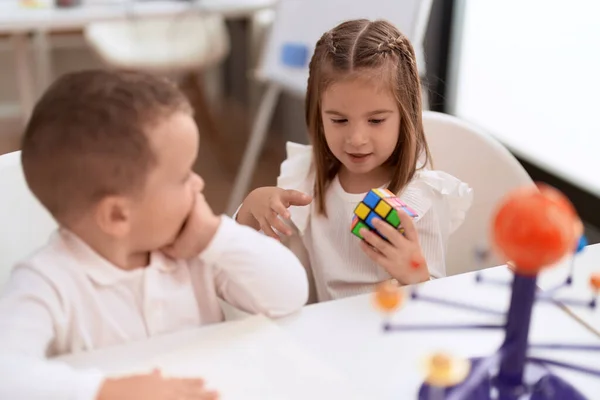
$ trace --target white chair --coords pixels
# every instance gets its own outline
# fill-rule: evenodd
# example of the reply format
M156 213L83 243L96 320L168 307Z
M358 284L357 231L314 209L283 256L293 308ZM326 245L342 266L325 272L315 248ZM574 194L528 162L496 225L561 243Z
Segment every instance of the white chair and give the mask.
M217 150L222 157L226 150L223 146L219 126L209 103L203 73L223 62L230 51L230 38L224 18L217 14L208 14L191 6L189 10L172 17L137 17L133 15L130 19L92 23L85 28L84 35L88 43L106 65L118 69L143 71L178 78L183 77L188 78L186 89L194 89L193 98L197 120L203 134L218 147Z
M15 263L27 256L40 247L47 241L51 233L57 226L53 219L33 195L26 184L22 170L20 159L20 152L14 152L0 156L0 291L4 285Z
M531 178L514 156L502 145L481 129L458 118L437 112L425 111L423 115L424 129L432 155L434 168L449 173L469 184L474 189L474 199L473 204L463 224L451 237L446 259L448 276L496 265L502 263L497 257L490 257L483 266L479 264L474 256L477 246L489 247L489 238L491 222L495 210L502 197L514 188L534 184Z
M142 70L160 73L199 71L219 63L228 55L230 48L228 31L222 16L214 14L205 14L194 10L172 17L133 17L129 19L113 21L95 22L86 27L84 34L87 41L105 62L117 68Z

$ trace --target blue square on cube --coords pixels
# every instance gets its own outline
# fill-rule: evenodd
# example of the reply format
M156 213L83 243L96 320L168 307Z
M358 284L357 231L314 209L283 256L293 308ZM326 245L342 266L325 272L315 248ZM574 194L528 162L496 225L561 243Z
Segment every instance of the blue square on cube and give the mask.
M377 205L380 199L380 197L376 195L373 191L370 191L365 197L363 201L369 208L374 209Z
M376 219L381 219L381 217L374 212L370 212L365 221L366 223L370 228L375 230L375 228L372 223L373 219L378 218Z
M306 45L298 43L285 43L282 48L281 56L281 60L284 65L291 67L303 68L308 65L308 48Z

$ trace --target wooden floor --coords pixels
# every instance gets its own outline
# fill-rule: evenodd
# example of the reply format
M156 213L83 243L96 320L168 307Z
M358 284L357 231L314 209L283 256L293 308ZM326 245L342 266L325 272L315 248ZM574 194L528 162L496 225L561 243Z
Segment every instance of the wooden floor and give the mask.
M222 147L222 152L201 133L201 141L196 170L204 179L206 183L205 196L216 213L224 213L227 205L228 199L239 163L242 157L251 123L248 113L243 106L234 101L226 101L219 108L224 111L216 112L220 133L219 139ZM270 132L251 187L274 185L279 171L279 167L284 158L285 145L283 136L274 131ZM22 128L18 120L0 120L0 154L18 150Z

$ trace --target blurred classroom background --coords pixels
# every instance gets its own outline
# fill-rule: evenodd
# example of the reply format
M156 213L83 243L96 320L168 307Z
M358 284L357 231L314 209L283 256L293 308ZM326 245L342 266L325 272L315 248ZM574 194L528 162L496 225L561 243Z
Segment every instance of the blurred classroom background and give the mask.
M196 169L207 181L206 197L216 212L224 212L267 84L254 76L277 14L277 3L290 0L198 0L194 1L72 0L0 0L0 154L18 150L24 122L33 103L48 84L65 72L101 66L111 68L139 63L140 53L148 60L147 68L171 66L183 89L193 103L203 139ZM597 22L600 6L596 0L549 1L535 0L432 0L422 46L421 69L427 108L451 114L484 128L515 154L533 178L553 184L570 196L586 223L590 242L600 242L600 156L600 130L597 120L600 86L600 26ZM247 182L247 188L275 184L287 141L307 142L302 97L284 92L277 102L256 169ZM194 49L194 56L186 60L176 60L175 53L187 50ZM142 24L157 17L170 23ZM134 33L127 24L133 21L137 24ZM134 47L136 54L129 54L127 45ZM306 8L315 1L306 0Z

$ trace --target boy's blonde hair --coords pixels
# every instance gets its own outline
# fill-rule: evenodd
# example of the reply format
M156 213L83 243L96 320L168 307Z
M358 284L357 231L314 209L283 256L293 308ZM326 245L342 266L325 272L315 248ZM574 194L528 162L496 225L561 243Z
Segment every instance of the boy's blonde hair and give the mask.
M414 176L420 156L424 154L423 165L430 163L430 153L425 137L422 122L421 88L414 50L407 38L390 23L383 20L371 21L362 19L344 22L324 34L317 43L314 54L310 62L308 85L305 108L306 120L313 149L313 155L316 171L316 178L314 191L317 208L320 213L326 214L324 198L326 189L339 170L340 164L328 147L326 142L321 114L321 103L323 92L332 84L341 80L359 77L371 78L379 85L388 83L396 100L400 114L400 126L399 139L393 152L387 163L394 169L388 189L395 193L405 186Z
M137 194L143 189L148 174L156 161L147 136L153 127L176 112L192 113L192 109L184 95L172 84L166 80L149 74L130 72L99 70L90 70L64 75L51 85L36 105L25 131L22 143L22 164L27 183L33 193L55 218L62 223L79 215L106 195Z

